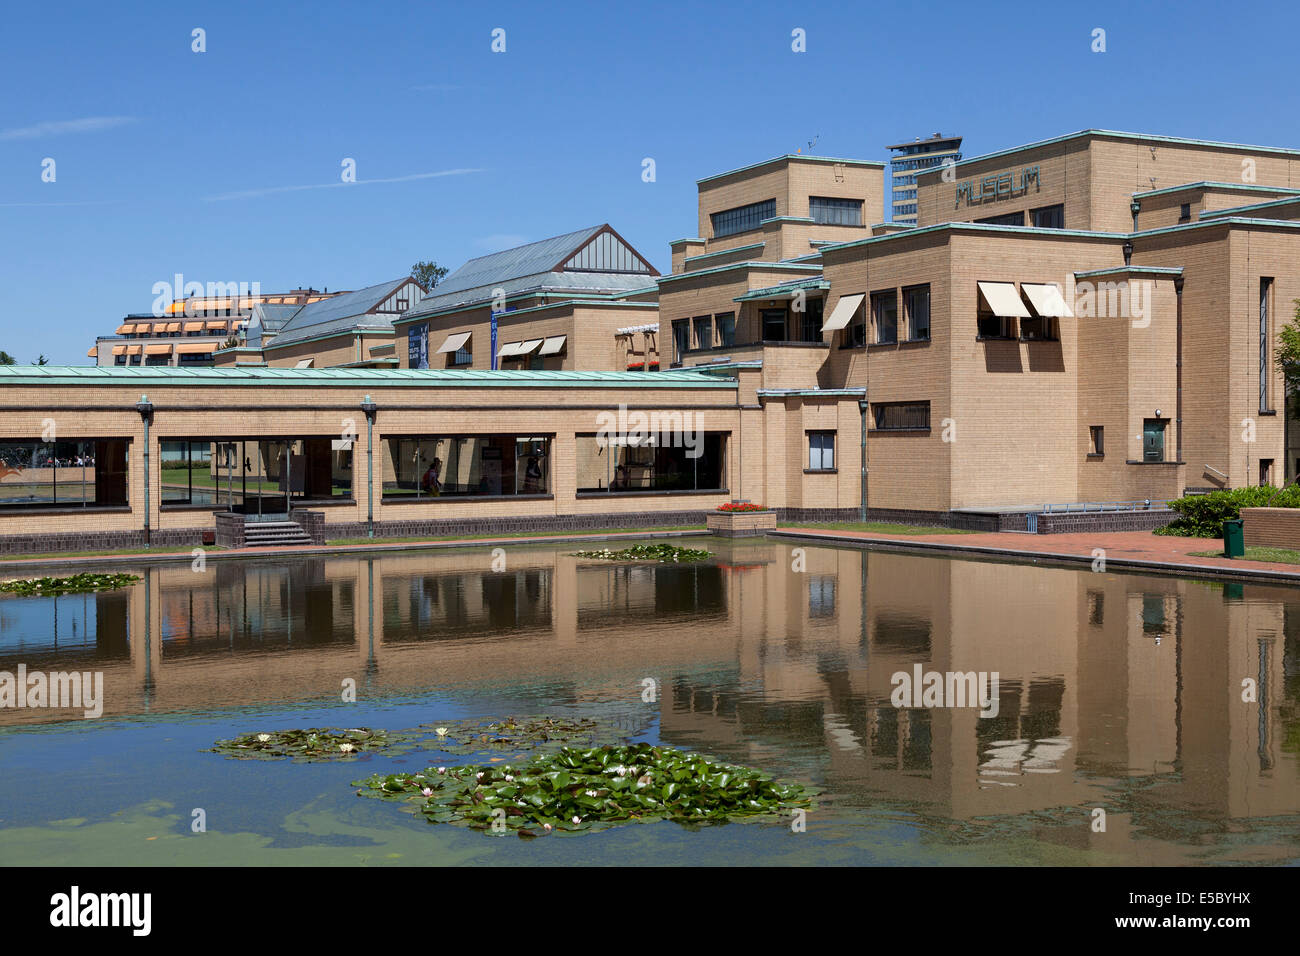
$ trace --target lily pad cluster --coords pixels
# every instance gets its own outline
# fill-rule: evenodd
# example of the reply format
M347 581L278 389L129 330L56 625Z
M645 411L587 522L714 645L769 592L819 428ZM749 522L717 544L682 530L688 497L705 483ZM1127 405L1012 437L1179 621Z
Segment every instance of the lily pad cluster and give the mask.
M543 748L555 749L565 745L595 746L599 742L625 736L609 723L591 718L566 718L547 716L509 717L498 720L466 720L437 725L421 725L420 731L432 731L435 743L428 748L450 754L473 754L498 751L522 751Z
M607 549L577 552L572 556L617 561L657 561L661 563L694 562L711 557L712 553L707 550L684 548L665 543L657 543L632 546L621 550Z
M301 761L345 760L354 759L364 753L380 751L391 754L409 751L418 746L418 735L407 732L390 732L382 729L358 728L344 730L328 728L310 728L248 733L228 740L218 740L208 752L219 753L231 758L271 760L289 758Z
M356 782L359 795L408 802L431 823L448 823L501 834L512 832L524 837L595 830L635 822L669 820L689 826L768 818L811 806L812 792L797 783L780 783L761 770L716 762L703 755L645 744L580 748L565 747L556 752L536 755L524 765L479 765L428 768L417 773L378 774Z
M28 579L17 579L0 582L0 591L29 596L60 595L74 593L84 593L111 590L127 586L141 580L139 576L126 573L114 573L108 574L84 572L68 577L47 577Z

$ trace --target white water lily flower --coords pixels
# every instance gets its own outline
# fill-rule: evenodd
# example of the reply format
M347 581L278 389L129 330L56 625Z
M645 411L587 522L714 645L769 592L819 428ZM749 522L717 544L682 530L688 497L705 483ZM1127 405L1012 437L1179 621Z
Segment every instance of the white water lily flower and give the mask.
M435 728L435 733L440 737L445 737L449 733L449 729L446 727Z
M587 796L594 797L598 796L597 790L586 790L585 793Z
M552 825L548 823L544 823L543 826L544 830L549 831L553 829Z
M578 824L582 821L580 817L575 815L572 819L572 823L574 824Z
M263 733L257 735L258 742L266 742L270 740L270 735Z
M432 788L426 787L421 790L422 795L427 797L432 796L433 792Z
M513 782L515 778L511 775L506 774L504 778L506 782Z
M446 767L438 767L436 771L440 774L445 774L447 769Z
M476 779L480 779L484 776L484 772L477 772L475 776L476 776Z
M354 748L353 744L347 743L341 743L340 746L340 750L346 753L351 752Z

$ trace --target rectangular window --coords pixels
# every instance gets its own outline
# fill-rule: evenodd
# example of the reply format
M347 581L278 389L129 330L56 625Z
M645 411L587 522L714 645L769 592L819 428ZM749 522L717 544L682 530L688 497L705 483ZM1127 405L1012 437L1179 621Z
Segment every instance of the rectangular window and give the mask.
M817 343L822 341L822 331L824 299L805 299L805 310L799 314L800 342Z
M683 355L690 349L690 327L688 319L679 319L672 322L672 331L674 347L674 362L680 365Z
M775 199L769 199L764 201L711 214L713 238L717 239L751 230L757 229L762 221L775 217Z
M714 315L715 325L720 346L725 347L735 346L735 316L733 312L727 312Z
M897 306L897 293L893 290L872 293L871 297L873 321L875 326L875 343L880 344L893 344L897 342L897 327L898 323Z
M1104 426L1095 426L1089 426L1089 455L1104 456Z
M830 471L835 469L835 433L831 431L809 431L808 436L809 457L808 470L813 471Z
M859 305L846 331L846 344L852 347L861 348L865 346L867 341L867 327L866 310L863 305Z
M817 223L856 226L862 226L862 202L858 200L823 197L810 197L809 202L811 218Z
M764 341L786 342L786 324L787 314L785 309L765 309L761 311L762 329L762 337Z
M1184 203L1180 205L1179 223L1191 221L1191 207L1190 203Z
M551 436L483 435L407 436L386 438L381 447L384 497L398 500L455 497L505 497L550 494Z
M980 224L997 225L1020 226L1024 225L1024 212L1016 212L975 220L975 223Z
M0 508L118 506L127 504L127 457L129 442L125 439L82 439L51 442L29 441L0 441Z
M809 575L809 618L829 618L835 616L835 592L836 578L832 575Z
M1143 462L1163 462L1165 458L1165 424L1163 420L1148 419L1144 421L1143 438Z
M1031 210L1030 215L1030 224L1037 228L1064 229L1064 204L1055 205Z
M913 431L928 430L930 426L930 402L913 403L877 403L872 405L875 427L879 431Z
M1259 462L1259 485L1263 487L1272 485L1272 471L1274 462L1273 459L1261 459Z
M907 288L903 290L910 339L914 341L921 341L930 339L930 285L924 285Z
M455 367L472 365L473 360L472 353L468 348L462 347L449 354L448 359L448 363L449 367Z
M621 434L580 434L575 436L576 478L578 493L715 492L725 491L725 463L727 432L705 432L689 428L681 412L648 412L648 427L644 431Z
M694 317L693 322L697 349L711 349L713 344L712 337L712 319L710 315Z
M1259 412L1271 412L1270 401L1269 380L1272 373L1270 324L1269 319L1269 302L1273 279L1269 277L1261 277L1259 296Z

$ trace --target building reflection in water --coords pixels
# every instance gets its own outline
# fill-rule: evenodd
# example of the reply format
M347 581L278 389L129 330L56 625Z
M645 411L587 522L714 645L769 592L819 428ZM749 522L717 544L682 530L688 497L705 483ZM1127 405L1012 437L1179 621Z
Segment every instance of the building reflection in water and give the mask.
M1135 846L1134 818L1171 809L1205 819L1259 818L1300 813L1300 664L1297 659L1298 592L1289 589L806 546L800 560L784 542L709 542L717 557L707 564L620 564L576 559L564 547L509 548L505 570L494 570L491 548L272 561L212 560L201 574L184 565L138 569L147 580L125 591L56 599L0 598L0 669L104 670L107 716L327 700L351 677L369 694L446 694L471 702L488 688L551 705L598 700L657 712L663 740L820 780L844 803L890 800L926 816L956 821L1075 808L1079 825L1057 828L1052 838L1085 846L1125 843L1161 862L1159 840ZM923 671L998 673L998 715L981 718L976 708L895 708L890 701L893 673ZM62 719L63 712L0 710L5 725ZM1104 834L1091 832L1085 808L1117 805ZM658 701L640 703L645 677L657 680Z

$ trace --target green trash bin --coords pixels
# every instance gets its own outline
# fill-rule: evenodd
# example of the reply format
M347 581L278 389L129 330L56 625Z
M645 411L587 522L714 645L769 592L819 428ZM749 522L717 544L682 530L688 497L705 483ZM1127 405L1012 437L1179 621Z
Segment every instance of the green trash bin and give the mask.
M1223 521L1224 556L1228 558L1244 558L1244 522L1240 519Z

